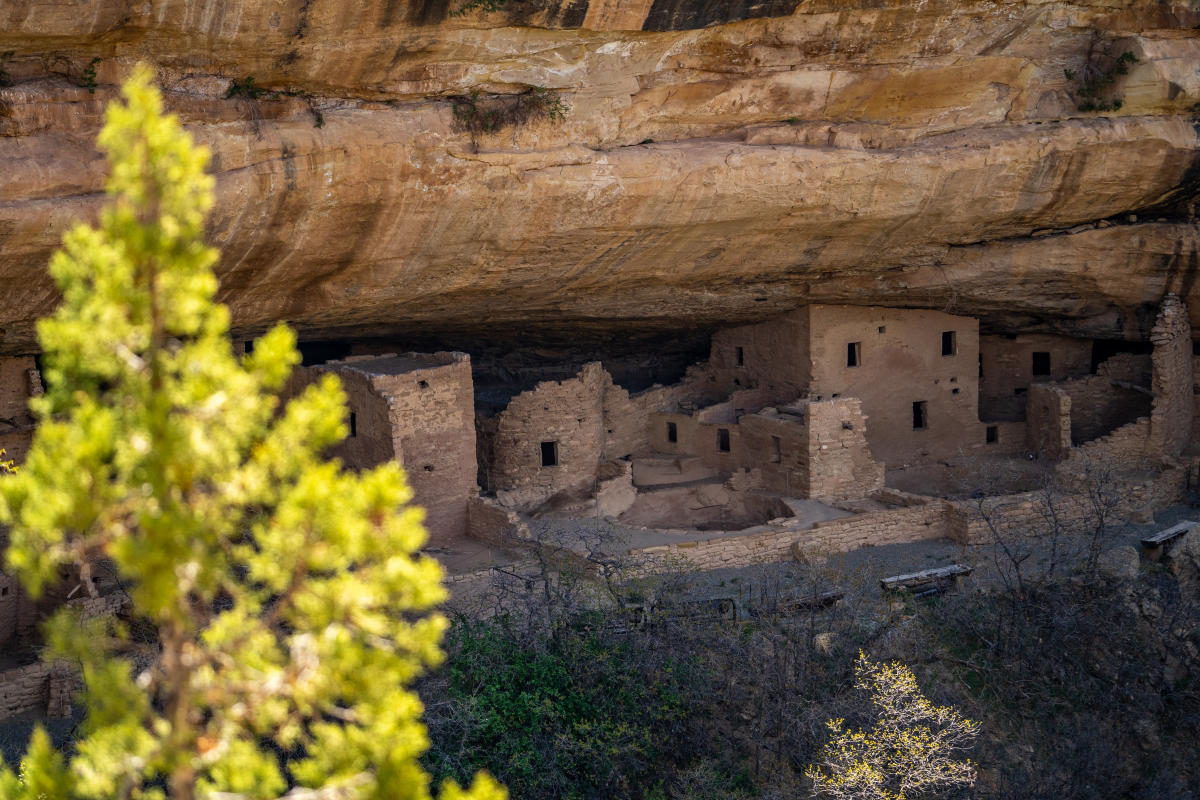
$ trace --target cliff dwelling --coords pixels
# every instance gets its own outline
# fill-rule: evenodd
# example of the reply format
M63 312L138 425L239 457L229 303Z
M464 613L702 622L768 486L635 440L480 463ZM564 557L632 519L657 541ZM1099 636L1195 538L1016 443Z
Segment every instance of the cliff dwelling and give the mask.
M1148 342L1115 343L1043 333L982 334L975 318L925 309L813 304L756 323L719 329L709 337L707 357L681 370L638 351L581 363L549 349L541 362L480 350L478 365L467 352L389 352L386 340L307 346L309 365L296 368L286 393L295 393L327 374L337 374L347 392L349 437L330 453L357 470L393 460L405 466L415 502L424 507L431 549L455 569L485 566L493 547L520 541L531 520L609 519L646 552L691 549L700 566L785 559L795 546L838 548L947 536L968 540L973 535L965 504L978 497L1015 498L1053 481L1068 486L1098 463L1139 484L1142 503L1182 492L1192 468L1191 432L1196 414L1191 330L1182 301L1168 296L1160 308ZM10 454L20 460L33 427L25 405L41 388L34 359L16 356L0 362L8 426L0 435ZM0 586L0 634L11 638L32 612L15 584ZM616 383L615 371L635 390Z

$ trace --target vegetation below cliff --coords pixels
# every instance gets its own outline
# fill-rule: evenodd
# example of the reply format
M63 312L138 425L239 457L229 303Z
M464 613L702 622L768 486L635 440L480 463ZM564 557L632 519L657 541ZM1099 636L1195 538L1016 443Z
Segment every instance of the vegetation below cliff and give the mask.
M1135 578L1079 574L906 604L902 610L850 597L834 608L793 614L771 613L778 586L762 588L763 612L747 622L706 618L684 610L656 617L654 624L634 625L582 613L578 586L519 588L499 605L506 612L484 622L459 619L449 639L447 666L421 684L433 746L425 763L436 777L468 775L480 767L492 770L518 798L787 798L811 796L802 774L828 736L825 720L839 718L861 725L870 709L854 686L853 663L860 648L876 659L897 659L912 666L931 701L953 705L984 726L974 757L981 771L973 795L983 798L1183 798L1200 792L1193 745L1200 734L1200 608L1195 593L1160 566L1148 566ZM817 586L820 570L795 566L790 582ZM660 607L671 604L671 580L654 585Z

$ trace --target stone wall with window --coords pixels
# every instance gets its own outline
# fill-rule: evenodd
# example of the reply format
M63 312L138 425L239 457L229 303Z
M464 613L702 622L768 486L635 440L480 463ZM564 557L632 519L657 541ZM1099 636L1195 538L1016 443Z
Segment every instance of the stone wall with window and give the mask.
M810 333L811 378L808 391L811 400L856 397L869 421L866 438L874 457L890 466L931 461L957 455L985 444L985 429L978 418L978 323L975 319L926 310L820 305L810 307Z
M715 382L726 392L755 387L766 390L778 401L793 399L807 390L811 374L811 306L807 306L759 324L723 329L713 335L709 364Z
M543 382L513 398L505 410L494 416L479 420L481 473L485 488L495 492L503 504L514 508L530 509L560 493L585 494L595 487L606 440L604 399L612 380L598 361L586 365L576 377L568 380Z
M743 417L739 425L742 463L745 469L760 469L764 488L795 496L808 497L829 501L865 497L884 487L884 467L873 458L866 439L867 421L856 398L840 398L826 401L805 401Z
M328 372L338 375L347 394L349 434L346 440L332 448L330 454L340 458L351 468L366 469L394 458L404 467L417 504L426 509L426 524L432 543L467 534L467 501L478 492L473 386L469 357L464 353L442 352L428 354L408 353L399 355L359 356L296 370L288 390L293 394Z
M1018 335L984 335L980 337L979 374L979 415L982 420L992 422L1025 420L1030 387L1036 383L1055 382L1084 377L1091 372L1092 341L1048 334L1022 334Z

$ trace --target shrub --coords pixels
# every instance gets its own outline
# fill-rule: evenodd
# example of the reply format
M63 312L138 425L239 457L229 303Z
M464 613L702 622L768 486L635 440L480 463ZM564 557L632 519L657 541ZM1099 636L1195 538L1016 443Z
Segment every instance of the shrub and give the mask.
M975 783L976 769L971 760L958 757L972 746L979 732L979 724L967 719L951 707L934 705L924 697L911 670L898 662L876 664L860 653L855 668L858 689L869 692L874 709L874 723L866 730L849 730L842 719L831 719L827 724L832 736L815 763L806 771L818 796L840 800L912 800L937 796Z

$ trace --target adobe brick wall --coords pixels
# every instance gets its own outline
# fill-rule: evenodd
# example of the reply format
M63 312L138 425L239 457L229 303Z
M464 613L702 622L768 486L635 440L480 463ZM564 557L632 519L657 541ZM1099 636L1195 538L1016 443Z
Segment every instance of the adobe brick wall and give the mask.
M982 375L979 379L979 398L980 418L985 421L1017 421L1025 418L1028 394L1032 386L1039 382L1058 381L1085 377L1091 370L1092 340L1045 334L1024 334L1014 336L980 335L980 364ZM1048 352L1050 359L1050 374L1041 376L1033 376L1033 352Z

